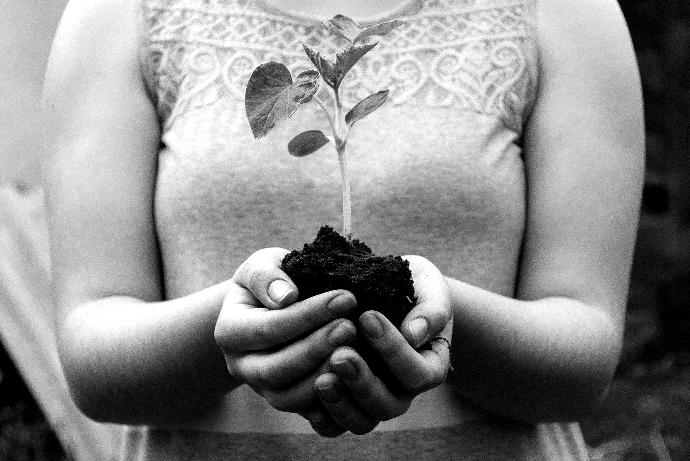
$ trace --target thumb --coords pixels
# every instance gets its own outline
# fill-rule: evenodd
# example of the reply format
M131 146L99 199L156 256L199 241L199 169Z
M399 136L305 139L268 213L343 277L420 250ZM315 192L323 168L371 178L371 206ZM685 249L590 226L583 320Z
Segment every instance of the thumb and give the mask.
M294 303L298 297L298 289L289 277L280 267L283 257L290 251L280 248L265 248L254 253L240 265L233 277L234 282L250 291L265 307L272 309L279 309Z
M448 286L445 278L435 265L425 258L418 256L409 255L402 257L410 262L410 268L412 275L417 303L407 315L401 325L401 332L410 345L417 348L436 337L441 336L450 341L452 332L452 313Z

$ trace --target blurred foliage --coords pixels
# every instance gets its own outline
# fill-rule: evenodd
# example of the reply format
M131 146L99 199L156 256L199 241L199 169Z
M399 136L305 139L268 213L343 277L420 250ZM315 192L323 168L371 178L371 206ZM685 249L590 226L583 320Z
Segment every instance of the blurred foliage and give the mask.
M686 224L690 224L690 162L688 154L690 149L690 3L685 0L621 0L620 4L629 27L639 63L644 95L647 136L647 152L648 182L655 186L665 186L669 195L657 197L668 200L668 210ZM645 203L649 205L659 205L653 198Z
M690 350L690 335L686 334L690 327L690 3L686 0L620 0L620 4L630 30L640 69L645 108L647 163L646 183L643 198L643 214L640 223L630 291L628 322L626 326L626 344L621 369L627 369L638 361L659 360L666 355Z

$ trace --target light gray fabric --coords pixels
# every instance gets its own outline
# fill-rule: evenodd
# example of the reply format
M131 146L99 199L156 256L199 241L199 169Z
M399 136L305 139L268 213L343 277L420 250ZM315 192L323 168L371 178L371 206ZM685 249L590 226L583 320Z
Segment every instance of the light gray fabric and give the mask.
M445 274L501 294L513 295L525 220L525 177L520 142L522 125L532 105L537 83L537 52L534 41L534 5L531 0L410 0L402 5L408 24L380 41L346 80L344 99L347 107L379 89L390 88L390 102L355 127L348 146L352 175L354 234L381 254L420 254L434 262ZM327 148L302 160L288 156L286 146L291 137L307 129L329 129L317 104L308 105L263 140L253 140L244 112L244 89L251 70L270 59L285 63L295 73L310 67L300 42L334 53L338 43L314 19L266 7L257 0L145 0L146 40L142 47L142 67L163 128L155 201L155 214L168 298L180 297L228 278L247 256L263 247L301 248L323 223L340 228L340 185L336 154ZM398 440L434 440L449 447L417 452L414 459L432 459L452 445L463 453L486 457L495 450L513 453L512 459L528 459L539 453L550 459L579 458L584 447L577 425L511 426L474 407L446 385L417 399L408 415L380 426L383 431L364 438L345 437L332 441L319 440L300 417L276 412L245 386L229 394L223 407L173 428L132 431L125 445L132 457L204 459L245 448L253 456L290 458L290 448L307 444L300 453L320 447L318 453L336 457L345 448L348 457L371 458L375 447ZM547 441L556 433L569 435L556 456ZM459 437L466 429L478 437Z

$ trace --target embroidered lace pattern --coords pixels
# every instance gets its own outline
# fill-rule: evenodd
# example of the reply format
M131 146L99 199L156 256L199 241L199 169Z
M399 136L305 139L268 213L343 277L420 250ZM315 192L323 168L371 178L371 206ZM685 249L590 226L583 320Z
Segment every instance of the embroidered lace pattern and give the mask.
M369 94L384 88L390 88L390 102L395 105L418 104L434 107L456 106L462 109L499 116L508 127L518 130L535 90L536 53L533 42L533 0L421 0L419 8L406 19L407 24L381 39L377 47L360 61L346 78L343 99L350 106ZM158 114L167 129L180 115L221 101L242 102L247 81L252 70L262 62L273 60L284 63L294 74L313 67L302 50L302 43L331 54L344 45L341 39L333 37L318 23L263 7L259 0L146 0L147 39L143 59L148 82L157 100ZM243 115L243 104L228 104L238 117Z

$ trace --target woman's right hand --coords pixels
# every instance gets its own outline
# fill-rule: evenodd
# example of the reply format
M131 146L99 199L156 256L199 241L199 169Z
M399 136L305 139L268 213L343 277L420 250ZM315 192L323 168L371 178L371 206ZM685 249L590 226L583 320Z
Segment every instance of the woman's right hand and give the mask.
M231 377L239 383L246 383L278 410L306 415L313 415L321 412L320 402L314 390L315 378L330 370L328 359L334 350L353 341L356 335L355 324L342 318L357 305L353 294L343 290L330 291L296 303L298 292L296 286L280 268L281 260L289 250L269 248L256 251L239 267L232 279L215 327L215 338L223 353Z

